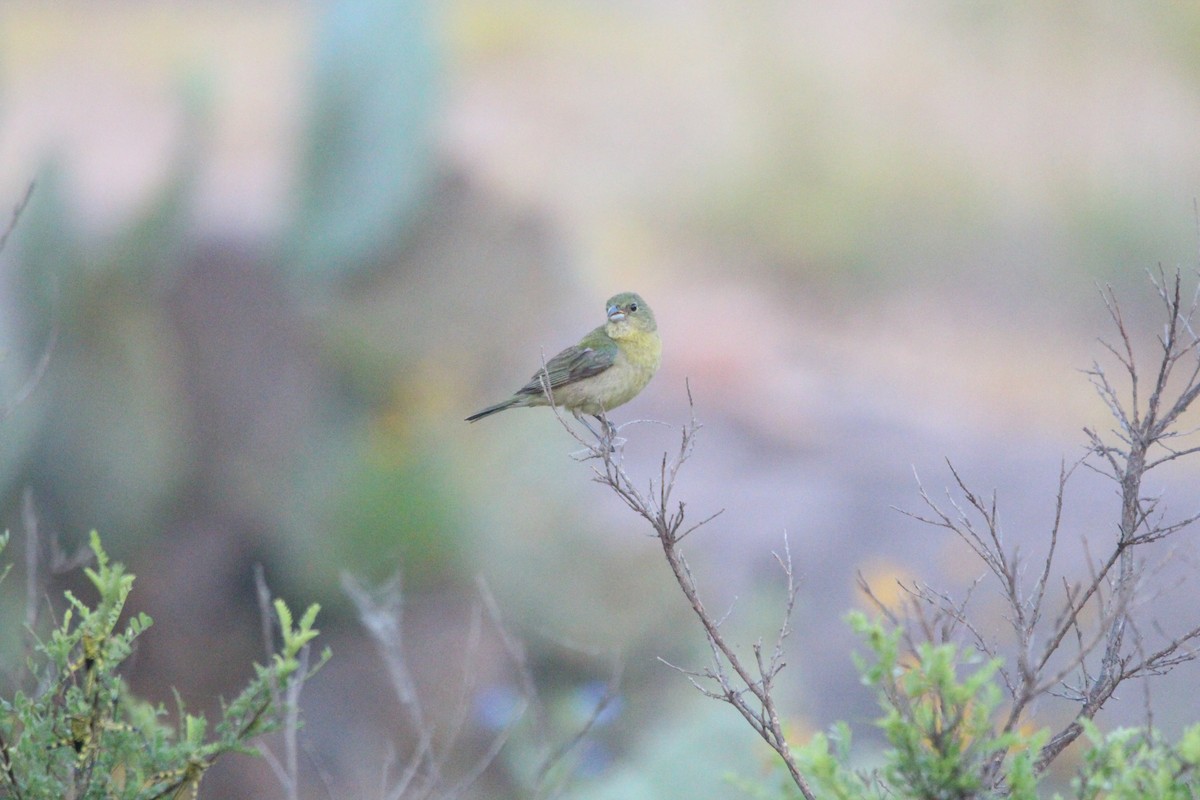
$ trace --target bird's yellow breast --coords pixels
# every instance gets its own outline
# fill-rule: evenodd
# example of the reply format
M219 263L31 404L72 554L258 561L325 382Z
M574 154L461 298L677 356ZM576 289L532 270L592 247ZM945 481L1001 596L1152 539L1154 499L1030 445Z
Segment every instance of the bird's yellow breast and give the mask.
M642 331L634 329L630 329L626 331L618 331L618 335L612 336L621 352L629 363L637 368L649 370L651 376L656 372L661 362L661 339L656 331Z
M598 374L564 386L554 392L555 403L571 410L593 415L612 410L632 399L644 389L656 372L661 362L661 340L656 331L627 331L624 336L613 337L618 347L618 353L611 367Z

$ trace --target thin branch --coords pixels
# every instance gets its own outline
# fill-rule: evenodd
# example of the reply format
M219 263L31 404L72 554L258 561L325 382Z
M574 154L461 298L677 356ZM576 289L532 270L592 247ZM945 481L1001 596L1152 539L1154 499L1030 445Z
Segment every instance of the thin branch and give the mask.
M943 501L934 500L917 477L920 512L902 512L921 522L951 532L985 565L1005 604L1017 671L1000 670L1013 702L999 727L1004 733L1015 730L1034 701L1046 695L1068 698L1077 705L1073 719L1049 739L1035 759L1035 770L1041 772L1083 731L1082 720L1094 718L1125 680L1163 672L1198 657L1199 626L1171 639L1154 651L1146 646L1135 615L1146 603L1144 546L1168 539L1200 520L1200 513L1167 522L1156 498L1143 493L1144 478L1152 469L1200 452L1200 446L1173 446L1175 440L1191 433L1174 427L1200 395L1200 340L1192 323L1200 296L1200 286L1185 303L1181 273L1168 277L1161 271L1153 279L1165 320L1150 369L1140 363L1121 308L1111 287L1104 287L1100 293L1116 332L1115 343L1100 342L1124 372L1121 389L1098 362L1085 372L1116 424L1107 435L1085 427L1087 455L1070 466L1060 464L1058 487L1043 560L1030 579L1019 549L1006 547L995 491L987 495L975 492L948 461L952 484ZM1086 538L1084 544L1088 577L1075 583L1054 573L1062 530L1067 484L1080 465L1115 482L1120 503L1115 536L1098 559L1092 559ZM969 599L959 602L926 587L913 586L903 620L865 587L869 598L903 631L906 644L913 648L915 634L930 642L953 634L957 626L968 633L977 649L992 655L1009 651L970 622ZM984 772L994 789L1002 779L1003 753L993 755ZM1048 607L1051 582L1062 583L1062 604L1050 620ZM897 689L890 698L902 704L904 694Z
M0 233L0 252L2 252L7 244L9 237L16 227L22 214L26 208L33 194L37 182L30 182L27 186L25 191L22 197L15 206L12 212L8 223L2 233Z
M580 459L600 462L594 468L593 479L612 490L628 508L649 523L677 583L704 630L713 657L710 666L703 673L682 671L699 691L733 706L754 730L778 753L798 789L806 800L816 800L806 779L801 773L785 735L772 691L774 678L784 666L782 647L788 634L797 591L791 559L790 547L785 535L784 554L775 556L788 581L785 620L777 633L775 648L766 656L760 642L753 647L753 665L747 663L726 640L720 629L722 620L712 616L701 599L694 576L679 546L684 538L716 517L719 512L685 528L686 503L672 499L679 472L692 454L700 426L695 417L694 399L688 382L689 421L681 427L678 451L664 454L659 464L657 480L649 480L644 492L624 469L616 428L601 414L602 431L589 441L577 434L556 410L559 421L585 449ZM709 681L719 689L706 688L701 681Z
M536 738L544 740L549 736L550 722L547 712L540 698L524 646L521 641L510 633L504 621L498 604L485 579L481 575L476 578L476 586L486 611L499 638L504 650L515 669L520 683L521 693L527 703L533 710L535 732Z
M566 756L583 742L605 712L616 698L623 670L621 665L617 664L614 668L603 694L584 723L573 735L551 751L543 760L537 771L533 786L540 794L552 769L566 758Z
M22 494L22 522L26 534L25 553L25 565L26 569L25 580L26 589L25 612L25 628L30 631L36 631L40 604L39 599L41 588L39 580L39 567L41 544L38 533L38 520L31 487L26 487Z
M354 603L362 623L372 637L383 658L397 698L406 709L415 727L421 730L426 726L420 700L402 647L403 604L400 577L398 573L386 584L371 592L349 573L343 573L341 580L342 588Z

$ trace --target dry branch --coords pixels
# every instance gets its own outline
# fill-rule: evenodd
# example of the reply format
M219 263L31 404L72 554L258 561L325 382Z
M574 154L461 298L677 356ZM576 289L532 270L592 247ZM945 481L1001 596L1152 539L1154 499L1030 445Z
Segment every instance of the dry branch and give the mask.
M1000 671L1010 696L1009 710L998 725L1004 734L1018 729L1039 697L1065 697L1076 705L1074 718L1045 743L1034 764L1040 773L1083 732L1082 721L1092 719L1126 680L1164 672L1196 657L1200 626L1169 637L1160 648L1148 651L1137 618L1146 577L1145 560L1138 555L1145 546L1168 539L1200 518L1200 514L1167 521L1158 507L1159 498L1144 494L1143 480L1154 468L1200 451L1200 447L1173 444L1192 432L1174 427L1200 394L1200 341L1192 324L1197 308L1197 295L1185 301L1179 272L1169 279L1162 271L1153 281L1165 318L1151 366L1144 368L1114 292L1106 287L1101 294L1116 333L1116 341L1101 344L1118 364L1119 381L1098 362L1085 372L1115 422L1107 434L1086 428L1087 452L1078 462L1061 465L1054 509L1041 562L1031 582L1027 561L1017 548L1006 545L995 493L986 496L973 491L951 464L952 487L943 501L934 500L917 481L923 512L903 512L924 523L950 531L980 560L1005 601L1009 632L1006 643L986 636L970 621L969 599L959 602L925 587L914 589L907 611L908 645L915 648L915 635L933 642L935 627L966 629L976 648L992 657L1010 653L1016 664ZM1076 580L1058 574L1056 559L1061 533L1067 484L1081 465L1115 482L1121 503L1116 533L1097 560L1089 556L1087 577ZM989 765L986 777L994 788L1001 780L1002 753ZM1052 607L1050 584L1062 584L1061 606Z
M815 795L799 768L783 730L773 691L775 678L785 666L783 646L791 630L791 619L798 591L789 544L785 534L783 554L774 554L786 577L786 592L783 619L772 646L765 648L761 640L752 647L753 662L749 662L728 643L721 629L723 618L714 616L702 602L695 577L679 545L687 536L719 515L721 510L693 524L686 518L686 504L673 498L678 472L692 455L700 426L695 417L692 393L688 385L689 421L681 427L679 448L674 454L664 453L659 465L658 478L649 480L643 490L624 469L620 429L637 422L616 427L601 414L601 432L586 426L594 438L590 439L578 433L555 407L555 412L563 426L584 448L575 458L582 461L595 461L593 479L612 490L624 504L650 525L676 581L705 632L712 656L709 666L701 670L690 670L662 662L684 674L703 695L730 704L781 758L794 783L806 800L815 800Z

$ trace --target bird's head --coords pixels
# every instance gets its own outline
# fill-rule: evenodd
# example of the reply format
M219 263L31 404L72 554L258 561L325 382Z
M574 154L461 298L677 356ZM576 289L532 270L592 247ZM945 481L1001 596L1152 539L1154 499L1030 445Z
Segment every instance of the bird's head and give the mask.
M650 308L638 294L630 292L614 295L606 302L607 322L607 331L614 339L634 333L656 331L656 323L653 313Z

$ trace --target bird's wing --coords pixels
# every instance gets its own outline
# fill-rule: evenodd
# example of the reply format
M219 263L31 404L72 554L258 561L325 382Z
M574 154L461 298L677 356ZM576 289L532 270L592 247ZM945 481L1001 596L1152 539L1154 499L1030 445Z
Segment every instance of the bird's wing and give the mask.
M551 391L558 388L601 373L613 365L619 350L615 342L605 334L603 328L599 328L587 336L577 345L569 347L556 355L545 364L545 374L549 376ZM526 385L516 393L532 395L543 393L543 371L539 370Z

